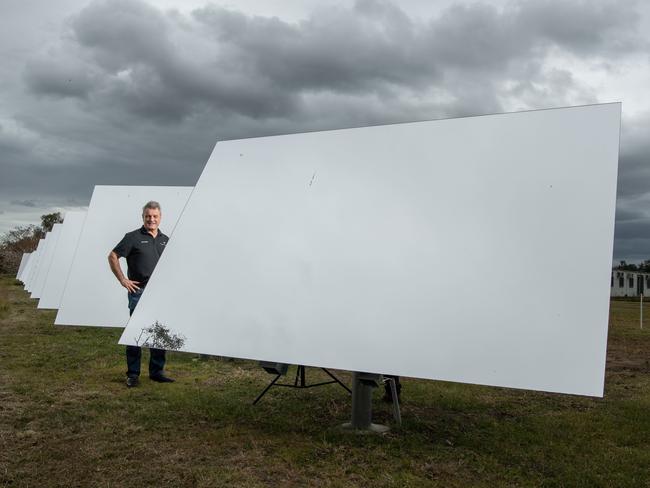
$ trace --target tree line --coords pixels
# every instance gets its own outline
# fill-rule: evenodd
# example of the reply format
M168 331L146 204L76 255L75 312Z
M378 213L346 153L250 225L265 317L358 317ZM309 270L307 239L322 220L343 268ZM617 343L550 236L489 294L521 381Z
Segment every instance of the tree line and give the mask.
M650 259L648 259L639 264L632 263L628 263L624 260L621 260L618 266L615 268L619 270L632 271L636 271L641 272L650 273Z
M42 215L40 225L17 226L10 230L0 237L0 273L10 273L15 275L17 273L23 254L35 251L38 245L40 239L44 237L46 233L52 230L54 224L63 222L60 211L48 214Z

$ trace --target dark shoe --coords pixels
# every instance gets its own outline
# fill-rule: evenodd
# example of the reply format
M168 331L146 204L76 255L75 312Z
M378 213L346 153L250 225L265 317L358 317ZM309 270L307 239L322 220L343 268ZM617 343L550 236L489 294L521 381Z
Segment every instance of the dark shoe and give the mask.
M136 376L128 376L126 382L127 387L131 388L134 387L138 386L139 382L139 378Z
M150 380L161 383L170 383L175 381L175 380L164 375L160 374L155 376L150 376Z

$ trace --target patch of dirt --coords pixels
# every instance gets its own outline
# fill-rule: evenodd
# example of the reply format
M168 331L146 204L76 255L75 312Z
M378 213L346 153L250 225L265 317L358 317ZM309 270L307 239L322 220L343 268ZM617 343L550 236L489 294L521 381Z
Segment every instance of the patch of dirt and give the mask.
M650 373L650 358L647 352L649 348L645 341L636 341L619 339L608 344L606 370L609 372L614 372L631 371L641 373Z

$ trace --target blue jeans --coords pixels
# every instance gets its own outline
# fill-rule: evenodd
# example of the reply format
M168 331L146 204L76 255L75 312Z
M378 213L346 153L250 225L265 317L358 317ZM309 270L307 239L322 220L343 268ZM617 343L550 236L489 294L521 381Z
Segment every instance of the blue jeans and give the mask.
M127 372L127 376L131 376L138 377L140 374L141 358L142 351L141 347L135 346L126 346ZM149 372L149 376L154 377L163 373L165 363L166 359L165 354L165 350L150 348ZM140 289L137 293L128 293L128 299L130 315L132 315L144 289Z

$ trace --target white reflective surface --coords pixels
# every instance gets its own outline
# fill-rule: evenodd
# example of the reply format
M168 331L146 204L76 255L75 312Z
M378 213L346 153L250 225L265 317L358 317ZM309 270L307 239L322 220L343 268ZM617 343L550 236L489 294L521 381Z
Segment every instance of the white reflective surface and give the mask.
M19 268L17 272L16 279L23 281L22 280L22 275L24 271L27 264L28 263L32 253L23 253L23 256L21 257L21 261L19 265Z
M30 262L30 267L27 271L27 280L25 283L25 289L29 292L31 292L33 288L35 279L37 275L39 270L39 266L46 240L49 234L49 233L44 236L44 239L40 239L34 254L33 258Z
M52 231L47 234L43 250L42 255L39 261L39 268L35 278L31 294L31 298L40 298L52 261L60 233L62 225L58 223L53 225Z
M157 320L186 338L184 351L481 384L602 396L605 360L621 104L600 105L232 141L217 144L148 288L120 341L132 345L142 329Z
M86 214L86 211L68 211L65 216L49 270L37 308L48 309L58 309L76 249L83 226Z
M109 253L125 234L142 226L142 206L150 200L158 201L163 209L160 230L165 234L170 235L187 200L192 188L188 187L138 186L96 186L94 190L60 305L55 324L66 325L108 326L123 327L129 318L127 292L118 282L110 270L107 258ZM126 274L124 260L120 259L122 264Z
M21 280L24 284L24 289L28 292L29 282L33 269L35 268L36 264L35 264L38 259L38 247L42 240L40 240L38 244L36 249L31 253L29 260L26 265L24 271L23 269Z

